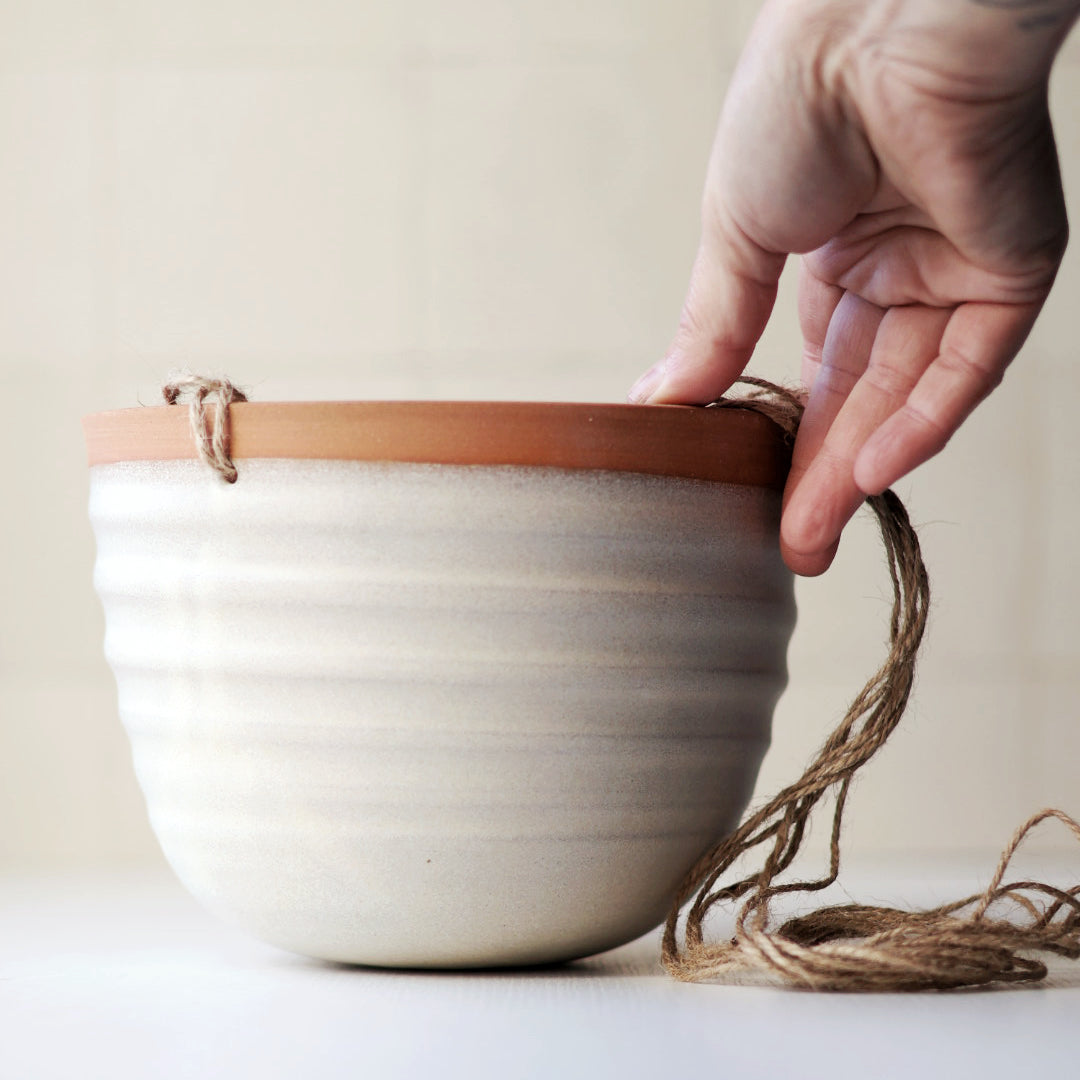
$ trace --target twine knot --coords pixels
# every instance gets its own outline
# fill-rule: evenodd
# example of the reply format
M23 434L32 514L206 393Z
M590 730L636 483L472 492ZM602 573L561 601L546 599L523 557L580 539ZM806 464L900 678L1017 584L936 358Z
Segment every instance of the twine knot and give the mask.
M229 454L230 433L229 405L234 402L247 402L247 396L227 378L208 377L184 372L172 377L162 388L162 395L167 405L177 405L185 394L190 396L189 424L199 457L229 484L235 483L239 474Z

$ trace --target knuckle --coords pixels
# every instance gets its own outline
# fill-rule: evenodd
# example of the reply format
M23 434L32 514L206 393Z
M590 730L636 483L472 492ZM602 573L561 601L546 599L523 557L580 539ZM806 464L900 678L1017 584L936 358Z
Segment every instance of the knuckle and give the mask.
M913 374L901 365L889 359L872 356L867 371L866 378L873 388L890 399L906 399L914 385L915 381Z
M939 452L945 447L953 433L953 429L934 417L924 409L908 401L902 411L905 418L910 424L923 432L930 447L930 456Z
M849 396L860 378L860 372L837 364L823 363L818 370L818 375L815 385L815 391L827 393L831 397L838 397L844 400Z
M740 335L726 322L718 326L715 317L708 307L689 300L680 315L674 338L675 344L681 351L706 357L733 356L748 360L754 344L753 340Z
M956 341L943 345L937 361L944 371L955 376L963 383L975 389L980 399L987 395L1001 383L1004 371L988 366L969 353Z

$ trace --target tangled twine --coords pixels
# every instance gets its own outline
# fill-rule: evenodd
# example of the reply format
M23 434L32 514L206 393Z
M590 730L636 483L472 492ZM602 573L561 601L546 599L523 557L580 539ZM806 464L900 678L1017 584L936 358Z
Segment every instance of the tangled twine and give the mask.
M926 626L930 588L916 533L899 498L888 491L866 499L880 526L894 592L887 657L803 774L701 857L682 882L664 930L662 956L665 967L677 980L701 982L756 971L800 988L839 991L912 991L1040 980L1048 974L1045 963L1029 954L1043 952L1075 959L1080 956L1080 885L1067 890L1032 881L1004 882L1013 855L1027 835L1045 819L1058 819L1080 840L1080 824L1059 810L1042 810L1017 830L1003 853L991 882L982 893L923 912L851 904L829 907L773 925L772 901L783 894L820 892L838 879L842 816L853 777L885 743L903 715L912 686L918 649ZM799 853L813 809L829 794L834 798L828 874L816 881L776 882ZM752 408L771 417L793 438L803 413L803 400L791 391L748 376L741 380L754 388L746 398L720 400L714 406ZM714 905L742 899L732 940L710 943L704 940L703 921ZM770 844L761 869L731 884L718 886L719 880L745 853ZM679 944L679 912L693 896Z
M167 405L178 404L183 395L190 395L189 424L199 457L228 483L235 483L238 473L229 453L230 430L229 419L229 404L248 401L246 395L226 378L217 378L185 373L171 377L162 388L163 397ZM215 414L212 421L208 401Z

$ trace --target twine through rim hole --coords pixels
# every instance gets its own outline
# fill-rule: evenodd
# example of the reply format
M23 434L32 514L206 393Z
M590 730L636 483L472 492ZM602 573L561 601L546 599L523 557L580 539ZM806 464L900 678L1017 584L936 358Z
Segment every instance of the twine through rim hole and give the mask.
M684 878L664 928L662 961L672 976L684 981L712 981L755 972L799 988L835 991L914 991L1040 980L1047 975L1046 963L1030 954L1043 952L1076 959L1080 956L1080 885L1064 890L1035 881L1004 882L1013 854L1031 831L1043 821L1057 819L1080 841L1080 824L1060 810L1041 810L1016 831L1001 857L990 884L982 893L923 912L854 904L826 907L774 926L771 901L784 894L818 892L838 880L839 844L844 807L853 777L885 743L905 712L928 612L929 583L917 536L899 497L889 490L865 500L877 519L885 548L894 593L887 660L859 694L802 776L742 822L734 832L707 851ZM828 873L816 881L776 882L799 853L813 809L830 794L834 800ZM745 376L739 380L752 388L746 397L723 399L710 406L751 408L772 418L793 439L805 408L802 396L764 380ZM732 940L708 943L702 930L705 917L715 905L741 900ZM727 886L717 883L738 859L761 845L769 845L762 868ZM680 943L678 933L679 912L692 899Z
M177 405L185 394L190 396L189 424L199 457L229 484L235 483L239 475L229 453L230 434L229 405L235 402L247 402L247 396L227 378L208 377L184 372L171 377L162 387L162 395L167 405Z

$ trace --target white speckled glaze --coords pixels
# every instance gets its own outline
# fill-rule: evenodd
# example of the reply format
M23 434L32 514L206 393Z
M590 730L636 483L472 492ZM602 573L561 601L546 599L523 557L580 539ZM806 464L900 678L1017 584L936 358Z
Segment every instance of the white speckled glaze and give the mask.
M91 515L99 549L95 579L107 616L106 649L154 829L172 866L196 898L268 941L306 955L365 964L434 967L543 963L589 954L632 939L662 920L678 881L702 850L735 824L751 792L767 742L772 708L786 680L785 651L794 620L792 581L778 554L779 493L767 488L604 471L270 459L243 462L241 483L226 486L197 461L125 462L92 468Z

